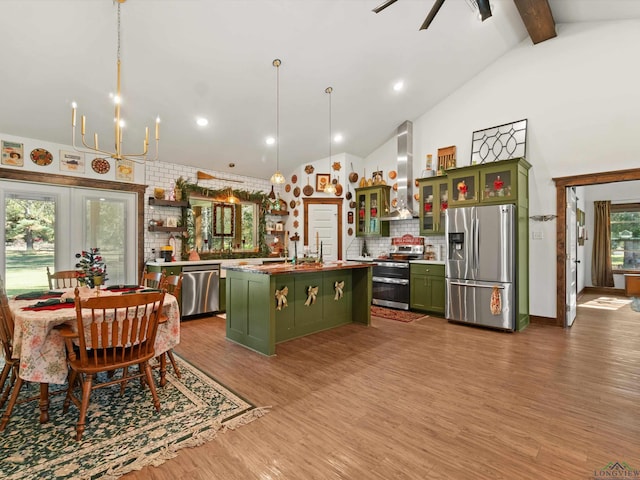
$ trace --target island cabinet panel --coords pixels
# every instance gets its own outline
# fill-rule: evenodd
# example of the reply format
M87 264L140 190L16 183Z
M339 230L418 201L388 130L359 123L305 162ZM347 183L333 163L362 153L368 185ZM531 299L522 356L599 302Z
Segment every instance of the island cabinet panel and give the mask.
M370 284L371 268L333 269L323 269L271 275L249 269L228 270L226 279L227 303L227 338L266 355L275 355L275 344L353 322L369 325L371 294Z
M271 305L271 295L269 295L269 276L263 275L255 275L250 278L237 278L232 275L227 275L226 285L227 295L227 338L238 342L252 349L271 355L275 352L275 330L270 323L271 319L269 313ZM230 311L234 311L233 315L229 315Z

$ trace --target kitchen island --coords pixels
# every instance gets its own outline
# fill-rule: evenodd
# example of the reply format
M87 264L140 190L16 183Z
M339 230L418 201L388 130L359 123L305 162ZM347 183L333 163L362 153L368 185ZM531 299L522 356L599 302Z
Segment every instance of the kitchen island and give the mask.
M275 355L277 343L351 323L370 325L371 283L371 264L345 261L326 263L226 266L226 284L227 312L226 335L228 339L265 355Z

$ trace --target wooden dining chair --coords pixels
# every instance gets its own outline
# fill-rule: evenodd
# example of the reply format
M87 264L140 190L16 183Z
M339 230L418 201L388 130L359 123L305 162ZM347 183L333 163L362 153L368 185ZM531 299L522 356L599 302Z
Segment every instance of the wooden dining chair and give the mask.
M70 288L78 286L79 282L76 270L67 270L57 271L51 274L49 267L46 267L49 286L49 289L52 290L58 288Z
M181 272L179 275L170 275L163 278L160 288L165 290L179 300L183 276ZM160 363L163 370L166 368L166 358L169 358L175 374L177 378L181 378L181 374L174 357L172 348L160 357ZM160 323L167 321L166 317L161 316Z
M114 296L92 297L82 301L77 287L75 293L75 302L77 325L77 333L70 326L61 330L67 346L68 360L70 368L69 385L63 407L63 412L67 412L71 401L79 408L79 415L76 427L76 440L81 441L85 427L85 421L92 390L116 384L121 384L121 395L126 383L135 378L145 379L151 393L156 411L160 411L160 404L150 366L148 361L155 356L154 345L165 292L151 292ZM122 369L122 377L108 376L107 380L94 383L97 373L114 371ZM82 394L80 398L76 397L73 392L78 377L82 386ZM139 370L137 374L131 374L128 368L138 364Z
M0 342L2 345L2 350L4 357L4 365L0 377L0 409L4 406L15 383L17 376L18 364L18 360L12 358L13 349L12 345L14 329L14 324L12 315L8 305L8 300L2 278L0 278Z
M148 272L145 267L143 271L140 282L140 285L145 287L150 288L160 289L163 281L164 276L164 272Z
M9 400L7 407L0 421L0 431L4 431L10 419L13 409L16 404L23 403L39 399L40 395L31 396L27 398L23 398L18 401L19 394L25 381L19 377L19 368L20 360L12 358L13 350L12 341L13 343L14 322L13 315L10 309L3 280L0 277L0 341L2 345L5 358L5 364L0 375L0 388L2 393L0 399L0 409ZM41 388L48 388L48 384L41 384Z

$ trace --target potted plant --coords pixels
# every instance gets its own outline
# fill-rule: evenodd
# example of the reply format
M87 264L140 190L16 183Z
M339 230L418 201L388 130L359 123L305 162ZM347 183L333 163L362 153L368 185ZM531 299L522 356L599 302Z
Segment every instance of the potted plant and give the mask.
M79 279L80 283L92 288L104 284L107 279L107 269L102 257L99 252L99 248L93 247L86 251L83 251L75 255L77 259L79 259L75 266L78 269L76 275Z
M185 188L188 182L188 179L184 179L181 175L175 182L174 192L174 196L176 201L182 201L183 198L185 193Z

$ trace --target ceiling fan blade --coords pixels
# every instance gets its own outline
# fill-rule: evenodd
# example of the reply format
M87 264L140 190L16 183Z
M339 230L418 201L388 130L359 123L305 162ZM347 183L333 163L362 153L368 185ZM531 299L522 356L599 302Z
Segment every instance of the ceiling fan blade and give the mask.
M436 0L431 10L419 30L423 30L427 29L433 20L443 4L445 0Z
M200 180L215 180L233 182L240 183L244 183L244 181L240 180L230 179L218 177L198 170L197 175L197 179Z
M398 0L387 0L372 10L373 12L378 13L383 10L397 1Z
M479 12L481 16L481 20L483 21L492 16L492 14L489 0L477 0L477 1Z

